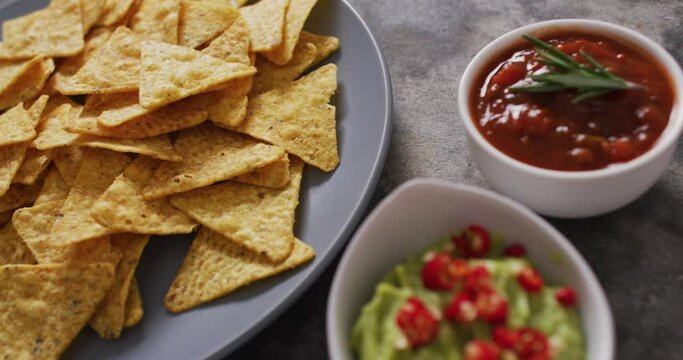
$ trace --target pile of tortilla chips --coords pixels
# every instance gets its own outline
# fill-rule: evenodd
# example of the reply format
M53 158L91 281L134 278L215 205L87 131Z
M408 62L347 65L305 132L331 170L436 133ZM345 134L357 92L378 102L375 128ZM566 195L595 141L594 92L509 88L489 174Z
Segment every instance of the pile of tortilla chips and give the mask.
M329 64L309 71L340 47L337 38L304 32L303 27L317 0L261 0L248 6L244 0L52 0L48 7L3 23L4 40L0 45L0 358L57 358L87 324L103 338L117 339L124 328L136 325L144 315L135 270L151 235L197 234L164 302L170 312L184 311L223 296L247 284L305 264L315 256L313 249L294 236L295 216L305 164L329 173L338 166L335 107L329 104L337 88L335 64Z

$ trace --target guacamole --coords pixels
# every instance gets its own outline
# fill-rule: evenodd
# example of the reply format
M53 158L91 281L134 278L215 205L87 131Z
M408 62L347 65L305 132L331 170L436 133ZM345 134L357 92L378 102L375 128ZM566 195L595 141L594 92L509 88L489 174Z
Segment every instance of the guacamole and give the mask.
M523 255L525 251L519 244L504 248L500 236L490 236L477 225L450 239L442 241L400 264L378 284L372 300L364 306L353 330L351 342L354 350L360 360L405 359L450 359L454 360L499 359L584 359L585 353L581 325L576 309L576 300L572 289L546 285L527 259Z

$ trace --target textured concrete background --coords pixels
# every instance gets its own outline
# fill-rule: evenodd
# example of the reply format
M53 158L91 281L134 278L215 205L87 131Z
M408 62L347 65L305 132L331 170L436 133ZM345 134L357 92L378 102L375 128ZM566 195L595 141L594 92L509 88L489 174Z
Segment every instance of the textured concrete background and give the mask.
M431 177L488 187L469 156L465 141L465 130L460 123L456 102L456 91L461 73L476 52L496 37L519 26L543 20L561 18L589 18L610 21L636 29L663 45L683 64L683 1L631 0L627 1L525 0L350 0L364 18L382 46L388 61L393 82L395 126L389 155L374 204L402 182L415 177ZM646 195L628 207L606 216L585 220L549 220L574 243L593 268L606 291L616 319L619 359L683 359L683 146L679 146L675 161L663 179ZM297 303L270 327L228 359L327 359L324 325L326 299L334 269L334 264Z

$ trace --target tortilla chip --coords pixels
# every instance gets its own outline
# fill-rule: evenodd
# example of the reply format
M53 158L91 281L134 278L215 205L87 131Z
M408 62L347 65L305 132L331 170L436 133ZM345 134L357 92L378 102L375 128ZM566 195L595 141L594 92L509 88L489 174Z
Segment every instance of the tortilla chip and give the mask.
M77 147L64 147L56 150L53 156L53 161L63 179L68 185L70 188L75 182L76 176L83 159L83 151Z
M138 90L140 79L140 39L126 27L118 27L104 44L97 49L79 71L60 87L60 93L67 95L73 95L97 93L106 93L129 92Z
M69 145L105 149L125 153L133 153L145 155L161 160L172 161L181 161L182 158L173 148L169 135L161 135L154 137L150 137L142 139L131 139L111 138L88 135L77 135L76 139Z
M339 163L339 157L337 149L335 107L328 104L337 87L336 76L336 68L335 64L329 64L297 81L250 99L248 112L245 120L236 130L275 145L281 146L289 153L299 156L307 163L327 172L334 170Z
M203 227L193 242L180 269L165 298L165 305L168 310L175 313L187 310L222 297L241 287L262 279L270 277L305 264L315 257L315 251L310 247L296 238L291 253L286 260L278 264L274 264L265 257L247 250L220 235Z
M124 327L128 328L137 325L141 320L144 314L144 310L142 304L142 300L138 283L137 279L138 278L134 276L131 282L128 295L125 306L125 314Z
M69 190L69 186L62 177L56 167L53 166L48 170L33 205L37 205L58 200L64 200L68 196Z
M13 182L20 184L33 185L50 163L52 155L52 150L43 151L34 149L27 149L27 151L23 163L15 175Z
M73 144L78 137L78 135L67 132L66 127L75 122L83 108L79 105L75 106L67 103L59 106L43 119L37 128L38 134L29 145L40 150L48 150Z
M131 92L127 93L122 93L95 95L88 96L85 107L86 116L96 116L99 124L106 127L113 127L117 126L153 111L153 110L142 107L139 103L139 97L138 92Z
M122 252L123 256L116 269L116 273L114 282L104 299L98 306L96 311L90 320L90 325L102 338L109 339L114 339L119 338L124 325L125 317L125 305L132 279L143 251L149 240L149 235L129 234L118 234L111 237L112 246L119 248Z
M290 0L261 0L255 4L241 8L240 13L250 28L251 38L251 49L255 52L261 52L270 51L278 47L283 40L285 23L286 11L289 5Z
M153 199L210 185L214 183L232 178L271 163L281 158L286 153L280 148L260 143L248 137L206 124L181 131L175 143L175 149L184 159L180 162L172 163L168 162L162 163L144 190L144 198Z
M108 10L104 7L106 0L80 0L82 13L82 17L83 31L86 35L90 30L100 18L105 10Z
M257 57L256 66L258 70L257 74L254 78L254 82L250 94L252 97L288 84L295 80L309 68L313 65L316 60L318 53L317 47L310 43L301 43L296 46L292 60L287 64L283 66L277 65L260 56Z
M11 20L4 21L2 27L4 40L0 54L0 58L7 59L28 58L41 55L46 57L64 57L78 54L84 47L84 36L80 0L62 0L53 2L49 7Z
M28 105L30 104L24 103L24 107L28 112L30 116L36 123L40 122L42 115L47 108L49 102L50 96L46 95L41 95L38 99L34 100L32 104Z
M303 167L303 162L297 158L292 158L290 166L291 182L283 189L273 189L231 182L227 182L181 194L177 194L171 197L171 203L201 224L239 244L276 262L283 261L291 252L294 241L293 231L296 208L299 202L299 193Z
M294 49L298 42L302 30L307 19L317 0L291 0L287 10L285 23L283 40L278 47L263 54L272 62L279 65L286 65L292 58Z
M251 60L249 54L250 46L249 29L247 24L241 16L237 16L228 29L210 43L206 48L202 50L202 53L222 59L228 62L240 63L247 65L251 64Z
M11 211L27 205L33 202L37 195L40 188L38 184L30 185L16 184L12 184L9 189L4 195L0 196L0 212Z
M25 144L16 144L2 147L0 154L0 199L7 193L14 177L23 162L27 148Z
M206 109L209 110L209 116L211 120L215 125L230 128L238 126L244 121L247 112L248 100L247 96L242 95L234 96L231 91L224 91L213 94L216 100Z
M227 4L232 7L235 8L239 8L243 6L243 5L247 3L247 0L201 0L204 1L218 3L223 4Z
M96 50L98 49L108 40L112 33L112 29L103 27L99 27L92 30L88 35L85 41L85 45L83 51L79 54L65 59L57 66L57 70L54 75L50 78L46 87L52 87L59 92L66 92L71 81L71 77L79 71L87 61L91 59ZM82 0L88 2L91 0Z
M83 161L77 175L75 183L68 196L61 211L62 215L55 222L50 234L56 245L66 245L115 233L114 230L104 227L91 218L90 211L92 207L99 198L113 182L116 177L123 171L130 161L126 155L106 150L94 149L85 149L83 156Z
M291 178L289 170L290 163L288 155L285 155L284 157L270 164L260 168L258 168L246 174L235 177L233 180L239 182L247 184L272 188L280 188L285 186L289 183Z
M51 229L58 218L62 215L61 211L65 202L63 199L40 204L32 207L19 209L15 212L12 221L13 225L40 264L57 263L104 262L116 264L121 256L120 252L112 248L108 236L101 237L65 246L56 245L55 240L51 236Z
M24 107L22 102L11 109L0 115L0 146L4 146L12 144L22 143L31 140L36 137L36 133L35 128L38 123L38 119L31 116L31 114Z
M179 22L180 0L140 0L137 11L133 16L130 23L130 27L133 32L139 35L141 39L148 40L159 41L174 44L178 43Z
M312 65L313 66L317 64L325 59L332 53L338 50L340 46L340 43L338 38L331 36L318 35L304 31L302 31L299 38L299 43L310 43L316 46L318 52L317 57L315 61Z
M127 14L136 0L106 0L104 7L102 11L102 14L97 22L98 25L110 26L119 23Z
M31 252L14 228L10 221L0 228L0 265L13 264L35 264L36 261Z
M69 265L51 264L53 265L6 265L0 267L0 324L0 359L57 359L76 337L95 310L97 305L104 297L114 278L114 267L109 264L91 264Z
M92 217L101 224L118 231L145 234L183 234L192 232L197 224L183 213L172 206L167 198L152 200L144 200L142 193L144 188L152 177L159 166L159 161L144 156L140 156L127 167L123 174L119 175L113 183L94 205L91 212Z
M28 95L34 91L35 87L43 84L35 84L41 80L37 78L42 74L44 58L39 56L28 60L0 61L0 101L3 105L2 109L13 106L22 101L29 99Z
M208 1L186 0L181 0L180 5L180 19L178 33L178 44L190 48L196 48L210 41L226 30L232 23L239 14L239 12L227 4L222 4L218 2Z
M0 94L0 109L8 109L23 101L26 101L35 98L39 93L55 68L54 63L52 59L44 59L35 66L31 67L27 72L23 74L4 92Z
M157 42L151 42L145 41L142 46L142 72L140 84L140 104L147 108L157 108L189 96L205 92L217 85L224 83L229 80L253 75L257 69L243 64L229 63L214 57L189 48Z

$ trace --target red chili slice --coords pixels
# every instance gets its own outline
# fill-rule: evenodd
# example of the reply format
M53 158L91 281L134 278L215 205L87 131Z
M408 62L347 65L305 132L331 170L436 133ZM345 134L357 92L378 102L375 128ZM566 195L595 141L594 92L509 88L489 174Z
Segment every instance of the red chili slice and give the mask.
M470 225L463 233L461 236L453 236L452 240L455 246L463 257L468 258L479 258L485 256L489 250L491 245L490 234L485 228L479 225Z
M411 348L419 347L430 343L435 340L438 334L439 325L436 316L435 317L418 297L410 297L407 301L399 310L396 317L396 323L406 337Z
M541 291L543 287L544 283L542 278L540 274L536 270L532 268L527 266L522 269L517 275L517 280L520 285L528 292L533 293L537 293Z
M473 292L477 292L481 288L486 288L491 287L492 283L492 275L486 267L482 265L478 265L470 269L468 273L465 278L463 288L466 291Z
M576 306L577 301L577 297L574 289L569 287L565 287L557 290L555 294L555 297L558 302L565 307L572 307Z
M482 288L477 291L474 304L477 311L478 316L483 320L493 324L498 324L503 323L507 320L508 312L508 304L507 299L493 288Z
M518 330L518 338L514 348L515 351L521 360L550 360L551 356L549 343L547 337L539 331L531 328L522 328Z
M526 254L526 248L522 245L518 243L514 243L505 248L504 253L504 255L510 257L521 258L525 256Z
M518 341L519 335L517 331L500 326L494 328L492 335L494 342L504 349L514 349L515 345Z
M421 276L424 287L432 290L443 291L452 290L458 281L459 281L467 274L468 266L466 262L460 259L455 259L450 255L446 253L438 253L431 257L423 266Z
M464 324L468 324L477 319L477 311L473 301L475 300L470 293L464 292L460 292L454 296L449 305L445 311L445 317L449 320Z
M501 349L494 343L486 341L480 340L471 340L465 347L465 360L498 360L501 354Z

